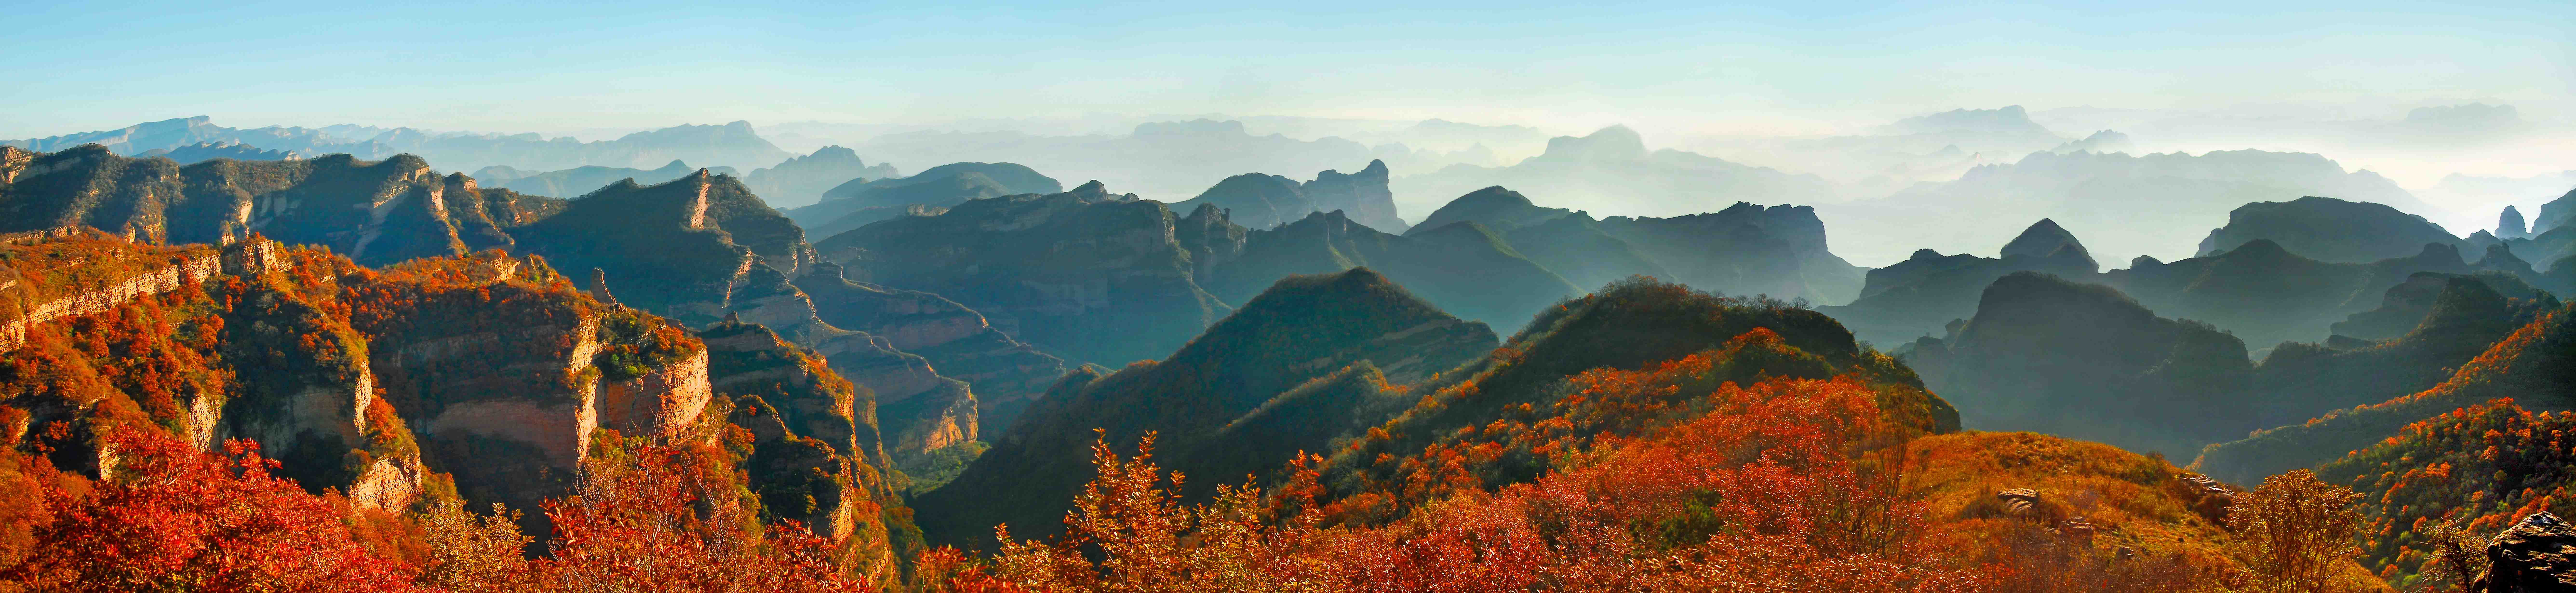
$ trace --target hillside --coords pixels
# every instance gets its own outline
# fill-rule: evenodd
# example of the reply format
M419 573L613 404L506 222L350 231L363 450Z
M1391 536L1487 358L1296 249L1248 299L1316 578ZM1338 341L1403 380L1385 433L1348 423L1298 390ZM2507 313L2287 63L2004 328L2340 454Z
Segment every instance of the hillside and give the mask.
M1555 451L1581 450L1599 433L1634 431L1657 419L1657 411L1681 409L1675 394L1701 395L1725 382L1748 384L1762 378L1850 381L1859 383L1892 422L1921 431L1956 430L1958 412L1940 398L1922 390L1912 373L1886 355L1861 349L1837 324L1821 315L1774 301L1717 296L1651 280L1631 279L1551 308L1489 355L1410 388L1422 399L1381 427L1332 452L1322 475L1335 496L1348 499L1345 512L1375 517L1399 516L1404 508L1460 488L1493 487L1534 477ZM1474 450L1476 463L1463 466L1442 458ZM1589 384L1616 391L1577 397ZM1655 389L1664 382L1680 382L1680 392Z
M1092 440L1093 478L1064 519L1065 536L1010 544L990 565L950 565L945 586L960 589L1016 582L1096 590L1114 582L1181 583L1244 589L1393 587L1405 590L2060 590L2080 583L2118 591L2219 590L2265 579L2236 558L2252 546L2216 524L2230 492L2157 460L2098 445L2028 434L1946 434L1938 400L1913 387L1901 364L1853 348L1814 313L1637 280L1567 304L1560 315L1465 368L1416 385L1421 401L1394 419L1334 446L1330 459L1302 455L1270 478L1254 475L1240 489L1192 487L1210 474L1187 469L1202 448L1175 449L1172 431L1144 440L1132 457L1116 431ZM1311 381L1253 413L1340 424L1308 399L1374 405L1369 368L1354 367ZM2379 588L2368 573L2345 561L2324 565L2315 577L2360 590ZM1688 354L1667 360L1585 368L1585 364L1679 350ZM1229 423L1228 434L1276 434L1279 422L1254 430L1248 418ZM1119 373L1155 374L1176 358ZM1014 522L1005 540L1019 542L1024 524ZM1128 551L1100 561L1099 550Z
M2565 387L2572 335L2569 311L2563 306L2540 314L2462 364L2438 385L2380 402L2327 412L2303 422L2255 432L2240 440L2213 444L2203 450L2195 466L2221 479L2235 479L2321 464L2399 433L2405 426L2496 398L2510 398L2526 409L2557 410L2575 408Z
M843 264L850 279L894 288L935 293L974 308L1003 331L1073 362L1117 363L1153 358L1173 350L1233 309L1197 284L1193 253L1210 247L1195 240L1201 235L1176 232L1187 221L1160 203L1110 193L1097 181L1068 192L1046 195L1026 194L965 202L938 215L885 220L825 240L815 246L826 260Z
M918 519L934 537L961 544L973 543L995 523L1009 523L1016 534L1045 534L1087 477L1080 470L1086 445L1100 438L1131 442L1150 431L1175 469L1222 479L1275 469L1301 451L1322 451L1337 433L1322 428L1347 423L1358 427L1374 423L1370 415L1394 412L1388 405L1327 409L1320 425L1303 431L1257 430L1254 426L1279 426L1273 416L1312 406L1315 398L1401 401L1357 395L1326 395L1317 391L1349 392L1351 380L1366 390L1421 380L1490 351L1496 340L1486 326L1449 316L1375 272L1362 268L1338 273L1285 278L1161 361L1142 361L1105 376L1079 372L1067 377L953 482L921 500ZM1288 440L1248 442L1216 438L1221 434L1238 438L1258 434ZM1203 494L1218 482L1205 482L1189 490Z
M2568 511L2560 502L2576 495L2576 461L2558 441L2571 427L2568 414L2528 411L2509 399L2496 399L2411 423L2379 442L2326 463L2318 470L2322 476L2349 484L2366 495L2360 508L2367 522L2362 563L2400 586L2424 586L2440 582L2425 574L2439 545L2438 531L2447 525L2476 542L2511 527L2535 513Z
M2240 396L2252 368L2243 342L2204 323L2164 318L2114 289L2033 272L2017 272L1998 279L1982 292L1975 315L1946 338L1918 338L1902 356L1931 389L1960 404L1964 425L1984 430L2028 430L2103 442L2131 450L2181 454L2213 440L2253 428L2249 399Z

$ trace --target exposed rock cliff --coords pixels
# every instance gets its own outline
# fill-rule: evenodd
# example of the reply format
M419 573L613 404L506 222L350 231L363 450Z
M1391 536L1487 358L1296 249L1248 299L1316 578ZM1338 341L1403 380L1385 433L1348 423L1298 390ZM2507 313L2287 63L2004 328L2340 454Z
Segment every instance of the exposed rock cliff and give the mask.
M2485 551L2490 567L2470 584L2467 590L2478 593L2538 593L2576 590L2576 529L2548 512L2538 512L2530 515L2492 540Z

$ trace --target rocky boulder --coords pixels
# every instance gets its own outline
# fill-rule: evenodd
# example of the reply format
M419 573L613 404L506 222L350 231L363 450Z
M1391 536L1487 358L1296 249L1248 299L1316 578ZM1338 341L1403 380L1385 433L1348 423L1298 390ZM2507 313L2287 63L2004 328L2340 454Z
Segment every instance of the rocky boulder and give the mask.
M2540 512L2526 517L2513 527L2498 535L2488 546L2486 551L2490 564L2488 571L2473 582L2468 590L2483 593L2535 593L2576 591L2576 529L2548 512Z

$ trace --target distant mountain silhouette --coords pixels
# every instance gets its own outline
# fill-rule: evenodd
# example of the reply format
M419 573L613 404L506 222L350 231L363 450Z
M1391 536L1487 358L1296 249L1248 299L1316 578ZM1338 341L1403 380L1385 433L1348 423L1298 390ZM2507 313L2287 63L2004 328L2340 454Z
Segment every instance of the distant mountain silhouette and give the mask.
M1579 211L1553 219L1511 229L1504 234L1505 240L1526 258L1561 275L1578 287L1589 290L1635 275L1663 278L1679 278L1629 241L1612 235L1586 212Z
M2317 340L2329 334L2332 324L2348 316L2378 306L2385 291L2419 272L2464 273L2475 271L2451 245L2425 244L2414 255L2361 264L2320 262L2289 251L2270 239L2259 239L2220 254L2165 263L2148 263L2106 273L2102 282L2120 288L2163 315L2206 321L2228 330L2258 349L2284 342Z
M1900 135L1913 134L1943 134L1968 133L2009 135L2030 134L2054 134L2043 126L2031 120L2023 106L2011 105L1996 109L1960 109L1905 118L1878 130L1882 134Z
M1568 277L1613 278L1659 270L1671 274L1669 279L1698 288L1738 294L1766 294L1781 298L1803 298L1819 302L1844 302L1856 295L1862 270L1828 252L1824 227L1811 208L1785 205L1766 207L1740 202L1719 211L1664 218L1608 217L1587 225L1628 245L1627 249L1655 265L1641 268L1614 246L1601 244L1607 253L1550 255L1549 267ZM1509 236L1577 213L1562 209L1537 206L1520 193L1497 186L1468 193L1426 216L1411 234L1471 220Z
M293 151L264 150L247 144L212 142L202 142L169 149L153 149L134 155L138 157L159 157L168 158L183 165L216 159L224 159L248 161L287 160L307 158L305 154Z
M2319 155L2241 150L2143 155L2035 152L2009 164L1979 165L1953 181L1915 185L1886 197L1818 207L1840 237L1838 253L1859 261L1886 261L1924 247L1946 252L1969 251L2033 218L2048 218L2083 235L2095 256L2122 259L2145 253L2167 260L2202 251L2187 251L2200 234L2190 229L2207 228L2228 212L2248 203L2315 195L2382 204L2403 212L2433 211L2393 182L2368 171L2349 172Z
M954 163L938 166L908 177L877 179L855 178L825 191L821 202L785 211L807 229L812 237L827 238L878 221L910 215L934 215L967 200L1019 194L1050 194L1063 192L1059 182L1020 165L1009 163Z
M1400 207L1415 211L1434 208L1444 200L1491 186L1508 186L1551 203L1583 204L1587 210L1637 216L1674 216L1707 211L1737 201L1774 203L1811 202L1834 195L1833 188L1820 177L1786 173L1775 169L1749 166L1688 152L1667 149L1648 152L1636 131L1615 125L1581 137L1560 137L1550 140L1545 153L1505 167L1458 165L1396 179L1393 188ZM1437 224L1427 219L1422 224Z
M2532 286L2516 275L2498 271L2483 271L2471 274L2420 272L2411 275L2403 282L2386 290L2378 308L2354 314L2332 326L2333 335L2374 342L2402 337L2414 330L2435 308L2441 297L2450 290L2454 280L2468 279L2506 298L2533 300L2555 300L2555 296Z
M1403 236L1387 234L1356 223L1339 210L1331 213L1312 213L1301 220L1269 230L1250 230L1241 253L1215 268L1204 283L1213 294L1232 302L1244 302L1281 278L1304 274L1331 273L1360 266L1378 271L1443 310L1507 331L1517 329L1544 306L1584 291L1548 269L1523 257L1494 232L1469 221Z
M2128 135L2112 130L2100 130L2082 139L2067 142L2050 149L2050 152L2061 153L2085 152L2102 153L2133 153L2137 152L2134 142Z
M867 165L850 149L835 145L822 147L810 155L791 158L771 167L753 170L745 179L745 184L775 207L790 208L819 202L826 191L844 184L863 180L899 177L899 172L890 164Z
M1987 258L1965 253L1945 256L1929 249L1919 250L1911 258L1884 268L1869 270L1859 298L1847 305L1820 307L1821 311L1840 320L1862 339L1889 344L1901 344L1922 336L1939 334L1948 323L1975 315L1981 295L1999 278L2019 272L2037 272L2088 282L2100 269L2078 239L2051 220L2042 218L2003 247L1998 258Z
M0 146L12 146L37 152L60 152L86 144L98 144L117 154L137 156L152 150L177 150L183 147L200 144L249 144L267 149L315 155L346 152L360 159L383 159L403 151L392 146L334 135L320 129L275 127L252 129L238 129L214 125L206 115L143 123L121 129L70 134L35 139L0 140Z
M58 151L89 143L99 143L120 154L137 154L154 149L171 149L202 142L229 142L308 154L349 153L360 159L383 159L401 153L414 154L458 171L502 164L520 169L555 170L586 166L641 168L678 160L709 166L748 168L779 162L792 156L757 135L748 122L738 121L721 125L685 125L633 133L614 140L583 142L567 137L547 139L537 134L483 134L353 126L314 128L272 127L239 129L214 125L204 116L147 123L116 130L0 142L41 152Z
M491 183L492 186L535 195L564 198L578 197L603 188L619 181L630 179L641 185L661 184L694 173L699 169L677 159L663 166L649 170L619 167L587 166L555 171L530 172L488 167L475 173L477 179L491 177L505 180ZM728 175L738 175L730 167L713 167L710 172Z
M1310 213L1341 211L1355 221L1375 229L1396 233L1403 233L1409 226L1396 216L1392 193L1387 189L1388 170L1383 161L1373 160L1358 173L1344 174L1331 170L1319 172L1314 180L1302 183L1276 175L1247 174L1230 177L1189 200L1173 203L1175 211L1188 211L1203 203L1226 209L1230 220L1252 229L1266 229L1304 218Z
M2459 238L2419 216L2407 214L2381 204L2309 196L2286 202L2260 202L2243 205L2230 212L2227 225L2213 230L2199 245L2198 256L2224 252L2258 239L2270 239L2291 252L2320 261L2340 263L2365 263L2415 254L2427 243L2466 247Z
M1045 171L1074 171L1159 201L1176 202L1200 193L1222 178L1247 172L1294 172L1317 171L1382 159L1395 171L1428 171L1472 157L1479 163L1492 158L1491 150L1476 154L1450 154L1412 148L1399 143L1380 140L1367 143L1330 135L1306 140L1279 134L1252 134L1242 121L1201 119L1139 123L1127 134L1050 135L997 131L910 131L876 136L853 145L864 153L899 162L1010 161Z

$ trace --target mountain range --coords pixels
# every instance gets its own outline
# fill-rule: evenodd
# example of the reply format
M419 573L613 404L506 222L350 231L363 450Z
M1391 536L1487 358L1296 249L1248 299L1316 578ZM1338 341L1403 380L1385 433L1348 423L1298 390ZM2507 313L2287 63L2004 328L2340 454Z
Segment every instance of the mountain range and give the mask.
M600 533L585 513L625 503L612 484L674 483L659 520L721 524L672 541L745 541L739 561L796 551L805 532L831 545L804 565L884 588L928 588L1050 566L1081 576L1137 574L1103 549L1170 535L1166 550L1232 576L1429 589L1480 582L1541 590L1606 569L1618 578L1684 579L1749 558L1799 569L1759 578L1776 588L1866 589L1852 572L2046 590L2030 574L2119 574L2148 589L2271 569L2241 553L2265 537L2240 522L2286 488L2338 488L2380 497L2353 507L2362 560L2335 558L2315 577L2360 587L2428 570L2397 522L2441 519L2400 500L2457 507L2497 530L2551 493L2576 489L2545 439L2564 401L2566 291L2576 288L2576 195L2542 206L2521 231L2456 236L2401 202L2281 195L2232 167L2298 169L2306 183L2370 190L2376 177L2299 154L2105 155L2109 132L1908 194L1917 207L1996 212L1971 226L2005 242L1990 256L1921 249L1887 268L1855 267L1828 246L1828 215L1787 199L1602 218L1518 185L1464 190L1409 224L1395 213L1406 180L1491 173L1561 190L1604 179L1700 186L1806 179L1664 149L1619 128L1558 140L1521 164L1397 177L1387 160L1302 182L1245 167L1203 180L1196 198L1170 203L1054 179L1020 163L961 161L906 176L835 146L742 176L709 168L438 171L421 155L282 154L194 138L180 148L222 154L192 164L91 143L43 151L0 145L0 352L0 483L134 488L166 451L213 451L232 437L256 444L294 491L346 516L311 533L450 551L425 522L459 503L544 511L480 520L548 542L507 544L509 562L575 563ZM1888 135L2052 136L2016 108L1907 119ZM2187 225L2074 206L2179 187L2216 188L2173 205L2229 215ZM1139 126L1151 146L1241 143L1240 127L1189 122ZM231 133L198 123L93 135L125 146ZM9 543L50 537L36 516L0 507L0 566L16 561ZM2105 270L2102 238L2192 251ZM1993 210L1958 202L1979 191L2022 204ZM2419 486L2457 466L2464 493ZM2012 193L2032 187L2073 188L2065 199ZM1459 568L1510 548L1524 560ZM782 212L767 193L817 200ZM30 504L89 499L75 488Z
M1507 166L1494 167L1460 164L1397 178L1392 187L1401 207L1411 211L1434 208L1441 200L1489 186L1509 186L1553 203L1585 203L1601 209L1639 216L1673 216L1701 212L1735 202L1812 202L1838 194L1823 178L1739 164L1698 154L1668 149L1648 152L1639 133L1624 126L1611 126L1581 137L1563 136L1549 139L1545 153Z

